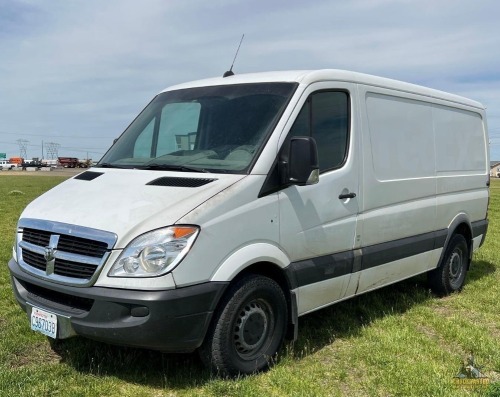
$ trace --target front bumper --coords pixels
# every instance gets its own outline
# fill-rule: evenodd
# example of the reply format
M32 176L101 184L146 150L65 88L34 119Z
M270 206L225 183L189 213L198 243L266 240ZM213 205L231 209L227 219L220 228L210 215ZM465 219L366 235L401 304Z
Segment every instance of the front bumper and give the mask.
M192 351L201 345L218 302L228 283L220 282L211 282L183 288L157 291L144 291L95 287L74 287L48 282L30 275L21 269L13 258L8 264L11 275L11 280L16 299L25 312L30 316L32 307L36 307L58 314L58 338L62 339L77 335L113 344L145 348L167 352L187 352Z

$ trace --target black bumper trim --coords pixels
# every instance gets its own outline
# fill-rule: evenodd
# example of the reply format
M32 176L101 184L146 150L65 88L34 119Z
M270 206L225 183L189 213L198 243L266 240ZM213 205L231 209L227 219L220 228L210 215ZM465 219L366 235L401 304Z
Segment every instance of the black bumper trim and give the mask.
M182 288L157 291L144 291L97 287L86 287L80 288L55 284L31 276L20 269L16 262L12 259L9 263L15 297L23 310L27 310L27 303L61 315L70 316L71 326L78 335L113 344L145 348L167 352L186 352L195 350L202 343L218 302L229 282L210 282ZM51 300L53 290L58 301L65 295L87 300L92 303L84 310L67 305L63 302ZM34 289L37 293L31 293L29 289Z
M311 284L346 275L363 270L383 265L395 261L444 247L445 242L448 230L444 229L419 235L373 245L354 250L341 252L314 258L293 262L286 269L287 275L293 289Z
M482 240L481 238L480 246L482 246L485 240L488 228L489 223L488 219L484 219L484 220L472 222L472 230L473 238L477 237L481 235L482 235Z

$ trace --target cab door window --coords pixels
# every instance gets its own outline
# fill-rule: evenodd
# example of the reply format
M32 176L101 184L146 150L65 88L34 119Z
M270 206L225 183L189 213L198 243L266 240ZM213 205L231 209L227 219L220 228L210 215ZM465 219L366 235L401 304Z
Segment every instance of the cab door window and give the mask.
M322 172L334 169L339 168L343 165L347 157L347 153L349 137L349 97L347 92L343 91L322 91L311 94L303 106L290 131L289 136L312 136L316 141L318 149L318 155L320 170Z

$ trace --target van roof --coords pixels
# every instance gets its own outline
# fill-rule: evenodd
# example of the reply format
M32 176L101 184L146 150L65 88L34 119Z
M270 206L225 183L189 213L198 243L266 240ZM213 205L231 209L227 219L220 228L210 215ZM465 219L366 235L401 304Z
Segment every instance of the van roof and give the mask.
M355 83L387 88L405 92L418 94L434 98L446 100L482 109L486 109L481 103L467 98L422 86L386 78L351 71L332 69L324 69L320 70L273 71L269 72L242 74L236 74L227 78L218 77L194 81L172 86L165 89L161 92L195 87L268 82L296 82L300 84L308 85L316 82L327 81L338 81Z

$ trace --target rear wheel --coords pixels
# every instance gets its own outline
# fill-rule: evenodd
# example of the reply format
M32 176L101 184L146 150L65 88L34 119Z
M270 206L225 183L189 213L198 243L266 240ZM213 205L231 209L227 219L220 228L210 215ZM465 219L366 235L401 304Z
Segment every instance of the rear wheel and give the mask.
M451 239L446 250L441 263L437 268L428 273L428 276L431 289L435 292L441 295L446 295L462 289L465 279L469 262L469 249L465 237L460 234L455 234Z
M281 287L274 280L258 275L251 275L236 282L222 301L200 351L200 355L205 364L213 371L223 376L235 376L239 374L249 374L265 369L271 364L283 342L287 321L287 303Z

